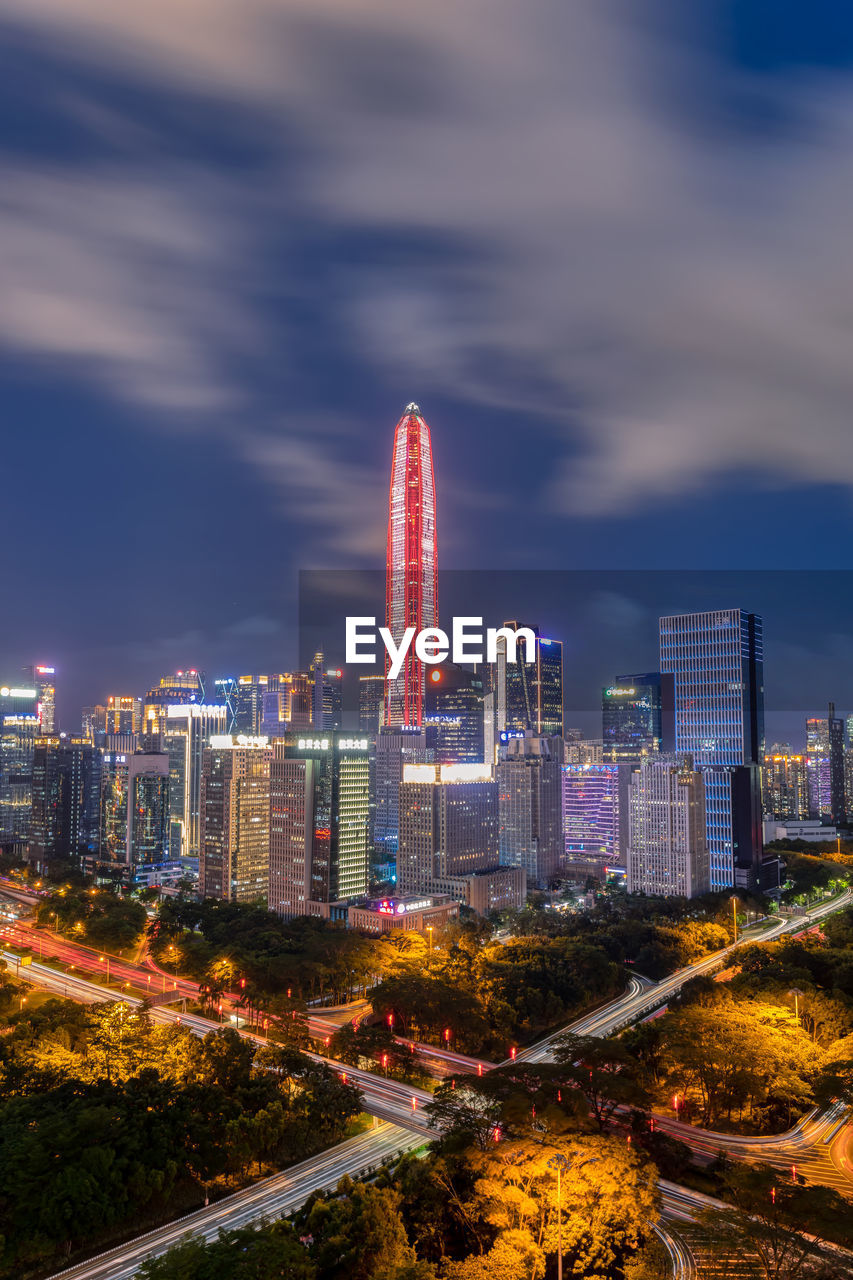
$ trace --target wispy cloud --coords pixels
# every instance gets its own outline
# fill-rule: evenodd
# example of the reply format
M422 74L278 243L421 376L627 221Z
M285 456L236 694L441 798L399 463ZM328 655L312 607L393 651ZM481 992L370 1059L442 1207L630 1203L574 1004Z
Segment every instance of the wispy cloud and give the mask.
M0 273L0 342L31 357L59 360L122 397L217 428L236 413L253 428L234 434L236 450L282 492L285 510L316 527L328 548L357 557L376 553L382 493L368 467L313 434L312 422L261 404L245 366L253 344L288 355L288 333L271 334L263 287L263 233L277 224L289 238L290 265L309 238L363 237L336 285L335 323L348 355L395 389L405 378L459 403L512 408L525 430L548 434L558 458L543 490L555 511L595 515L634 508L745 470L767 483L853 483L852 263L848 252L853 86L807 78L758 87L740 72L636 19L637 8L607 0L590 6L498 1L417 6L370 0L221 0L152 0L136 7L107 0L0 0L0 16L82 64L121 72L143 84L245 111L267 154L251 177L200 158L192 171L128 154L123 166L9 166L0 195L0 235L12 252ZM697 119L678 104L687 87L719 96L751 91L801 123L790 135ZM90 113L90 127L115 137L121 121ZM304 297L312 280L278 282Z

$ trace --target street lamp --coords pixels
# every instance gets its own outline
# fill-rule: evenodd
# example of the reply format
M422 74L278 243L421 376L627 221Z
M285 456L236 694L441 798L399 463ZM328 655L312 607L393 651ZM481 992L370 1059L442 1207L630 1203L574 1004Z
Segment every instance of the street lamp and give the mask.
M426 928L429 935L429 950L430 954L432 953L433 943L433 935L434 927L429 924Z
M738 938L737 931L738 927L737 922L737 898L733 895L731 899L733 916L734 939L734 943L737 943Z
M561 1176L572 1167L572 1160L561 1153L557 1153L547 1161L548 1167L557 1171L557 1215L558 1237L558 1280L562 1280L563 1275L561 1201ZM573 1166L578 1169L588 1164L596 1162L598 1158L590 1157Z
M799 998L805 994L801 989L793 988L788 991L788 994L793 996L795 1001L795 1019L799 1025L799 1021L798 1002Z

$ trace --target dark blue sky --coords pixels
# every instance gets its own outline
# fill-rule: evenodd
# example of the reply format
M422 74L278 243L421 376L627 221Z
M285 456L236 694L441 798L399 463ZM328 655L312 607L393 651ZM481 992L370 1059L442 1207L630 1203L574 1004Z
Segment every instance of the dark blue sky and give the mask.
M104 0L0 0L0 364L4 422L2 675L36 659L57 663L63 724L76 728L79 706L112 692L141 691L162 672L187 665L223 672L289 668L296 659L296 584L299 568L381 565L392 429L406 401L417 399L432 429L437 471L441 565L447 569L682 569L686 601L695 569L847 569L853 520L853 267L848 250L853 120L853 17L836 3L558 3L554 0L401 6L388 0L157 0L135 7ZM768 667L787 706L819 708L830 686L847 712L846 579L821 578L804 619L796 577L767 637Z

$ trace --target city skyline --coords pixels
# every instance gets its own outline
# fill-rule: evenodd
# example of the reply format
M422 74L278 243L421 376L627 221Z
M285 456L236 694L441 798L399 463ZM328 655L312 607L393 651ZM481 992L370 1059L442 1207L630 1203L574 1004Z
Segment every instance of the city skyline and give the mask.
M0 20L14 66L2 82L5 181L0 226L17 267L0 276L5 403L4 508L9 527L26 531L2 575L19 620L0 646L3 666L21 667L43 651L79 685L84 704L100 671L112 683L128 669L233 669L248 640L265 668L290 647L299 568L381 564L388 425L414 399L438 428L434 446L441 474L442 564L447 567L844 567L851 534L847 340L834 300L845 258L843 137L853 20L820 4L807 17L784 5L768 34L753 7L651 5L657 20L648 31L620 4L586 13L536 0L541 22L464 20L465 57L459 56L460 17L442 2L432 20L371 0L355 40L344 8L330 3L320 24L301 0L254 0L234 16L234 43L184 20L180 0L168 20L93 0L4 0ZM844 662L806 637L817 664ZM520 173L500 161L506 135ZM574 126L578 114L596 124L594 138ZM139 587L156 577L156 603Z

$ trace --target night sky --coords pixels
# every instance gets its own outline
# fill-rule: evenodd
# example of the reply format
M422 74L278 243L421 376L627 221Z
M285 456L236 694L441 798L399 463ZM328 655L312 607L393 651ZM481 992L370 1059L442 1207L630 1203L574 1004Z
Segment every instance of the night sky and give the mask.
M853 257L849 249L853 178L853 15L835 0L693 1L439 0L417 5L384 0L0 0L0 372L3 388L2 680L32 661L57 664L62 727L77 728L81 704L145 689L164 672L191 665L217 675L292 668L297 660L297 572L382 566L393 425L414 398L433 430L441 569L489 569L495 620L535 608L545 628L564 628L575 688L595 686L620 671L653 665L652 618L729 590L696 570L803 571L732 579L730 603L767 612L768 702L781 712L819 712L826 697L853 712L853 592L846 570L853 527ZM608 570L591 581L584 609L544 588L541 602L518 600L515 571Z

